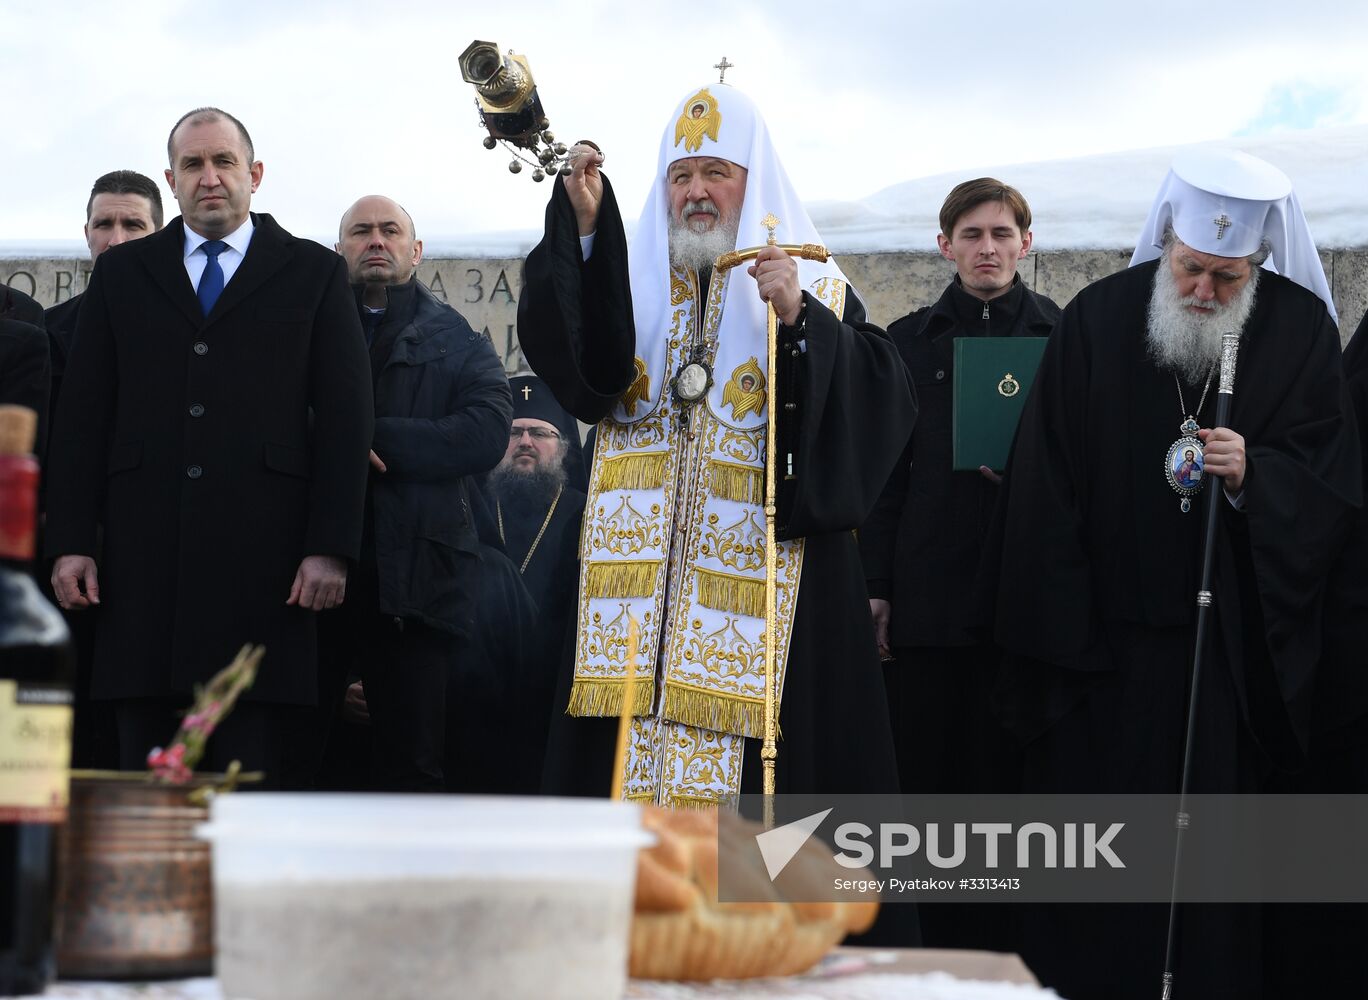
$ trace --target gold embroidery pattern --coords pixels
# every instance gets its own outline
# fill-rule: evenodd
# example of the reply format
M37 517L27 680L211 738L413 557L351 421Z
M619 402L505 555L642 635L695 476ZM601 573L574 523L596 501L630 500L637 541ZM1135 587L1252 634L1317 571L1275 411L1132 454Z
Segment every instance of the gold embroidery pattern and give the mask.
M704 137L710 138L713 142L717 142L721 123L721 117L716 100L705 87L687 101L681 114L676 123L675 146L684 140L686 152L697 152L702 146Z
M747 466L754 467L760 462L763 454L763 436L764 430L763 426L751 431L724 429L717 447L719 453Z
M843 316L845 299L848 287L844 281L833 277L823 277L814 282L811 289L815 297L821 302L839 319Z
M732 503L700 489L680 512L677 520L686 527L676 556L687 569L683 582L673 585L682 598L670 606L664 630L666 645L663 657L662 717L685 724L724 729L733 734L757 737L763 733L764 671L763 566L752 572L724 574L741 580L718 579L721 562L703 555L707 525L733 525L738 515ZM781 698L802 559L802 540L779 542L777 625L778 639L776 680ZM716 415L708 411L699 430L701 455L715 455L727 429ZM719 670L714 650L729 649L747 665L744 675L728 680ZM705 636L717 633L719 616L733 615L730 626L745 644L718 645L720 635L710 646ZM724 611L707 606L704 599L731 606Z
M646 549L661 549L664 543L663 528L657 519L661 511L660 505L651 505L652 520L647 518L633 507L626 493L622 493L619 507L608 517L603 517L603 506L597 509L598 516L590 532L590 544L593 550L601 550L621 556L635 555Z
M733 408L733 419L739 421L751 413L760 414L765 406L766 396L766 379L758 364L758 359L752 356L749 360L736 368L723 389L722 404Z
M638 716L633 719L623 777L623 800L641 803L655 803L658 799L660 784L662 725L659 719L652 716Z
M757 511L749 510L735 523L720 529L716 527L722 519L716 514L709 515L700 550L702 556L716 560L725 566L741 571L763 571L765 562L765 530L757 521Z
M645 361L639 357L634 357L635 377L633 382L620 398L620 402L628 416L634 416L637 403L648 400L650 396L650 380Z
M692 295L692 274L684 269L672 266L670 277L670 304L677 307L689 300Z
M570 711L575 714L608 714L622 704L623 639L606 619L623 619L626 609L642 621L640 675L651 682L637 689L634 721L625 798L689 807L723 801L740 790L743 735L759 737L763 724L764 654L762 497L763 428L734 428L710 408L696 408L689 435L671 433L667 398L640 419L628 422L622 412L600 424L599 449L591 478L591 519L584 532L576 672ZM726 281L714 283L704 307L693 287L675 311L669 338L642 351L652 370L672 371L679 363L695 308L705 308L704 339L715 350ZM778 682L781 701L802 557L802 542L779 543ZM650 584L650 594L590 596L627 583ZM763 416L764 396L753 409L742 409L734 399L727 401L740 416ZM654 485L610 488L605 483L615 477ZM614 565L634 580L598 579ZM612 460L636 452L655 453L636 464ZM759 362L753 358L755 383L747 391L764 390ZM843 286L837 283L826 294L838 296ZM586 587L592 574L601 589ZM742 365L733 376L740 390ZM658 486L654 472L664 458ZM643 516L656 531L636 523Z
M629 425L623 442L619 449L619 454L623 449L642 450L661 448L660 454L668 456L670 454L667 436L668 410L663 407L648 419Z
M665 527L672 519L666 495L659 490L637 493L649 506L656 528L636 534L629 530L633 518L620 498L618 505L619 522L609 529L607 513L614 499L603 486L603 462L625 452L634 440L648 445L664 441L665 420L661 411L631 425L609 417L598 424L598 444L591 473L591 493L581 537L581 573L579 582L575 671L570 710L571 714L616 714L603 708L620 705L620 691L609 695L591 692L591 688L610 689L621 685L622 668L605 657L606 650L613 648L602 641L603 619L614 616L624 603L641 624L642 677L652 679L663 619L661 595L665 585L666 568L664 542ZM658 543L635 559L609 559L608 542L624 546ZM666 450L663 479L673 479L674 456ZM614 573L614 563L637 562ZM628 530L631 539L618 539L618 530ZM649 690L649 683L638 690Z
M686 725L664 723L665 737L661 742L661 804L673 808L699 808L723 803L739 792L742 760L742 740L729 734Z

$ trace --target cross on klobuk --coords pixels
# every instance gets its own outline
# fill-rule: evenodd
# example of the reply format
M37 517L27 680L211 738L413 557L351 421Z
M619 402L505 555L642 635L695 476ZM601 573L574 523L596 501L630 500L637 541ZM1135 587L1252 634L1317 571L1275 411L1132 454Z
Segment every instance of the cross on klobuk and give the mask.
M1223 212L1222 215L1212 221L1218 228L1217 239L1222 240L1225 229L1229 228L1233 223Z
M714 68L718 68L720 72L719 75L719 83L724 83L726 70L735 66L735 64L729 63L724 55L718 64L714 64Z
M530 400L531 391L531 387L528 385L524 385L521 390L525 401Z

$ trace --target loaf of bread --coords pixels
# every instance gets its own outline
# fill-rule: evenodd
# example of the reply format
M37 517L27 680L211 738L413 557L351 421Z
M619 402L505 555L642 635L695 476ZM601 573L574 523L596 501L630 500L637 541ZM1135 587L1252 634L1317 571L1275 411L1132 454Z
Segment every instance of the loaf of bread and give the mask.
M878 912L878 901L786 902L767 875L753 837L761 828L732 816L719 817L718 811L673 811L650 807L643 812L643 825L657 836L656 845L639 853L629 972L633 977L674 980L736 979L793 974L807 970L848 934L868 930ZM830 855L816 839L807 842L785 869L783 880L786 891L797 899L831 897L833 874L840 874ZM727 856L728 895L754 902L718 902L719 846ZM719 839L719 822L727 824L726 835Z

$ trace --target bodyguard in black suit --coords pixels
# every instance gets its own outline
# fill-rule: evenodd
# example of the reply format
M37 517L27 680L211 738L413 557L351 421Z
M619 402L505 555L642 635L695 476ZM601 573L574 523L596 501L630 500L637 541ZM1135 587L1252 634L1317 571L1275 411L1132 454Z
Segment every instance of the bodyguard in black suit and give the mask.
M368 359L341 258L313 242L295 239L267 215L249 214L250 198L263 176L245 127L218 109L198 109L182 118L170 134L167 178L183 214L157 234L107 250L94 270L80 313L51 448L47 551L57 557L52 584L63 607L98 607L93 697L116 701L122 767L142 767L147 751L167 739L193 687L228 662L242 642L264 643L268 651L255 686L210 744L210 767L235 759L271 770L273 783L293 785L285 739L317 696L315 613L343 601L348 561L357 558L373 411ZM91 558L100 522L104 525L102 564Z

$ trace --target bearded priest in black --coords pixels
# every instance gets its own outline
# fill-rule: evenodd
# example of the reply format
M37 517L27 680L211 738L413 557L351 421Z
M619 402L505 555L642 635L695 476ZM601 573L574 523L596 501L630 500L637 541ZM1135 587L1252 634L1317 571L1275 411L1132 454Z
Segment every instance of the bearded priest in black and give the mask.
M778 593L776 677L780 698L777 791L897 791L897 780L886 704L853 529L863 522L910 431L916 408L909 381L891 341L865 321L862 303L834 262L796 261L777 247L762 250L752 267L713 271L716 255L766 242L762 217L776 216L779 244L821 243L776 154L763 119L745 95L720 83L695 90L673 108L660 144L657 171L629 253L611 185L600 171L605 155L590 143L575 146L572 174L556 179L543 240L529 257L519 315L519 338L529 362L577 419L598 424L586 511L571 662L561 668L546 780L551 791L607 795L612 774L615 718L623 704L630 618L641 624L623 798L672 805L708 805L760 787L759 737L763 736L765 537L763 498L766 421L778 418ZM773 410L766 361L766 302L779 317L778 405Z
M1252 792L1265 788L1273 773L1302 766L1319 650L1325 580L1360 495L1359 454L1345 399L1338 337L1327 281L1289 180L1272 165L1241 153L1200 150L1176 158L1144 227L1131 267L1088 286L1066 307L1046 350L1009 462L999 516L1000 575L996 587L996 638L1008 655L997 704L1024 747L1024 789L1033 792L1174 793L1181 778L1206 503L1219 506L1211 638L1204 662L1193 742L1193 793ZM1164 963L1167 905L1037 906L1023 922L1022 955L1045 984L1074 999L1158 996ZM1258 907L1183 906L1175 978L1186 997L1262 997ZM1213 426L1221 334L1242 335L1228 427Z
M586 495L569 484L570 454L581 452L576 422L559 405L545 384L534 375L522 375L509 379L515 405L507 452L488 478L499 532L508 557L520 568L522 578L544 619L555 618L563 623L573 607L580 529Z

